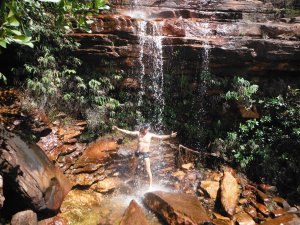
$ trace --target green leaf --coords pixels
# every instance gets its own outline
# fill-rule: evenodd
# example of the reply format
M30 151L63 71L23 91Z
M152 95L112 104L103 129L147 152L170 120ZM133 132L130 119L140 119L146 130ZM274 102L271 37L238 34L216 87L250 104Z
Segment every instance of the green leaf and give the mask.
M13 11L11 10L10 10L8 15L7 18L13 17L14 15Z
M20 22L13 16L9 18L8 19L7 21L9 26L18 27L20 24Z
M1 39L0 40L0 45L1 47L6 48L6 46L7 42L5 40Z
M7 84L7 79L5 75L0 72L0 82L2 79L4 83Z
M19 36L15 36L14 38L17 43L21 42L21 44L25 43L30 42L30 40L33 38L28 36L22 35L17 35Z
M19 36L23 34L18 30L14 30L8 29L8 31L14 34Z

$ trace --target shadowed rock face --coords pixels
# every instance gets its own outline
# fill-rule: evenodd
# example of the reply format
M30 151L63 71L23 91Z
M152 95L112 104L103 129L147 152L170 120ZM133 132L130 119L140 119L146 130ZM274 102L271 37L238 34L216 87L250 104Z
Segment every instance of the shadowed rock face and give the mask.
M288 23L277 20L274 6L270 3L264 3L260 1L241 1L225 0L203 1L145 1L138 1L137 6L130 9L132 1L125 1L115 1L115 14L94 16L91 34L77 33L73 34L82 44L77 53L84 61L89 62L99 71L108 71L112 63L115 69L134 70L141 65L139 60L141 48L139 40L141 33L140 28L141 22L146 22L146 34L150 34L153 26L158 25L161 31L163 50L164 71L169 73L192 76L203 67L202 63L204 59L203 52L209 48L209 67L217 74L228 75L245 73L250 74L267 74L271 73L298 74L299 70L300 51L298 47L300 43L300 25L298 20L294 19ZM151 53L144 49L144 57ZM145 72L149 73L150 69L146 65ZM103 64L103 60L110 63Z
M170 193L159 191L145 193L145 197L144 201L147 206L154 212L160 215L169 224L173 225L177 224L194 225L203 224L210 221L210 219L205 210L198 199L194 196L180 193Z
M22 207L29 207L36 211L57 211L59 208L65 195L70 190L71 186L69 182L59 170L54 167L45 154L38 146L25 143L21 138L14 134L7 131L3 128L0 128L0 167L4 180L4 185L5 186L15 193L13 194L23 200L24 206Z

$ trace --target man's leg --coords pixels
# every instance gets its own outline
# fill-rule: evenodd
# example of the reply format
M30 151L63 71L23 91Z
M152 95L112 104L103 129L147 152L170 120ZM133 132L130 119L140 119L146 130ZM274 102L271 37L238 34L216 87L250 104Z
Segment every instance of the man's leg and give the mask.
M152 185L152 174L150 166L150 159L148 158L144 158L145 167L149 177L149 189Z
M138 157L134 156L133 157L130 162L130 168L129 179L126 180L126 183L130 182L134 180L136 174L136 170L138 165Z

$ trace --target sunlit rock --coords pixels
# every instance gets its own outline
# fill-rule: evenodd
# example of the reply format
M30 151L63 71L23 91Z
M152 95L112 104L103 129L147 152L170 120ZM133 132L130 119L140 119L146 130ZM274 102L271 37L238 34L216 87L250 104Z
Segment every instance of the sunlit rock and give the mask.
M88 186L92 185L95 182L94 175L89 173L80 173L82 174L76 175L75 179L76 177L76 185L84 186Z
M237 205L240 193L239 186L236 179L232 176L232 174L228 172L224 172L224 174L223 178L221 182L221 187L220 185L221 190L220 195L221 193L221 202L224 209L228 214L228 215L233 216L235 212Z
M193 163L189 163L181 165L181 167L182 169L187 171L191 170L194 166Z
M150 209L161 216L169 224L173 225L177 224L196 225L203 224L203 223L211 221L207 213L197 198L191 195L184 194L178 193L171 193L159 191L154 192L150 192L145 194L144 202Z
M25 210L27 211L22 211L17 213L14 215L13 216L11 221L11 225L38 225L38 222L36 213L31 210Z
M116 152L118 148L118 145L115 140L111 139L104 139L95 142L89 145L86 149L82 157L86 161L93 161L91 160L98 161L103 161L107 160L110 156L109 155L110 152Z
M205 192L206 193L208 194L210 198L215 199L216 199L219 188L220 187L219 182L215 181L201 181L200 186Z
M102 199L102 195L91 191L72 190L66 197L62 204L60 209L61 213L59 215L67 220L68 224L77 225L95 225L99 224L101 217L100 205Z
M102 193L106 193L114 190L119 187L123 184L123 182L120 178L114 177L110 177L112 178L107 178L103 180L98 182L91 186L91 189L98 192Z
M180 170L178 171L177 171L171 174L173 175L170 175L180 181L184 178L185 174L186 173Z
M235 215L234 215L236 222L239 225L253 225L257 224L255 222L246 212L243 211L239 213Z
M120 225L149 225L149 223L143 211L139 205L137 204L135 200L131 200L130 204L126 210L125 210L124 214L120 223Z

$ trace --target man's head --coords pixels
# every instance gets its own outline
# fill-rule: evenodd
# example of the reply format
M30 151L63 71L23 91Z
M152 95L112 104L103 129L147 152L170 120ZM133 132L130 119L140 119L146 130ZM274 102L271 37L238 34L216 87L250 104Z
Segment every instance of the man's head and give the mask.
M143 124L140 129L139 131L144 134L146 134L150 129L150 125L148 124Z

